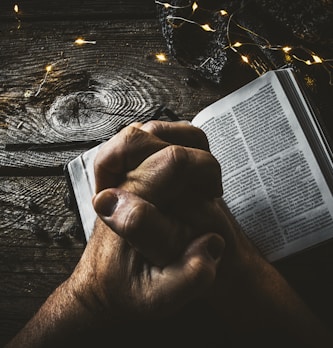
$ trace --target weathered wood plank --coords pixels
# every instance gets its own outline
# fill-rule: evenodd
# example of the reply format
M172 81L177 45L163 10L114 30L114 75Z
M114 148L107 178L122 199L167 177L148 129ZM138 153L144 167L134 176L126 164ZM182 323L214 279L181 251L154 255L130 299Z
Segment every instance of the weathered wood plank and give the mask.
M75 214L66 205L67 185L64 177L0 177L0 280L0 345L9 339L33 314L50 293L64 280L70 275L82 254L85 245L82 235L75 235L78 226Z
M38 239L44 243L53 238L54 233L66 234L70 237L77 225L75 213L66 207L66 200L68 196L68 188L65 177L25 177L7 178L5 177L0 179L0 209L2 218L0 222L0 246L10 247L16 245L10 245L11 241L19 242L23 246L29 247L34 246Z
M225 94L232 84L227 84L218 88L202 80L197 83L189 70L181 66L170 57L168 61L163 63L157 61L154 54L167 51L156 19L143 21L78 21L69 26L67 22L42 22L32 23L19 30L3 37L0 55L0 122L0 143L23 143L66 142L76 140L90 140L110 137L121 124L127 124L134 120L148 120L160 105L164 105L185 118L190 119L201 109ZM51 154L28 152L11 152L0 150L0 167L58 167L79 153L55 152ZM79 36L96 41L96 45L76 46L73 41ZM8 24L0 24L3 31L9 30ZM52 64L52 71L46 73L45 66Z
M154 0L142 0L138 1L134 0L110 0L99 0L95 1L91 0L84 1L78 0L52 0L48 1L38 0L27 0L13 1L5 0L0 3L0 22L6 20L15 23L16 21L15 17L20 18L23 26L25 21L38 20L43 20L73 18L133 18L143 18L155 16L155 5ZM18 4L19 8L19 14L14 13L14 4Z

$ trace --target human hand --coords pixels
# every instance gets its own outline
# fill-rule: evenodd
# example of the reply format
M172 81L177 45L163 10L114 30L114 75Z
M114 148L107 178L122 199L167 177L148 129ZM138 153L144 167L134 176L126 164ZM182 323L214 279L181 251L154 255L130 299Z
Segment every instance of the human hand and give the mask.
M221 198L222 192L221 167L209 151L208 141L203 131L186 123L175 123L155 121L143 124L135 123L124 129L105 144L99 152L95 161L96 195L94 202L95 209L103 221L117 233L131 243L152 262L159 265L167 264L173 258L195 237L207 232L219 233L227 242L227 266L231 273L236 273L234 267L241 267L243 259L245 264L249 253L256 255L257 251L252 245L241 230ZM128 191L136 196L136 200L128 200ZM136 242L137 235L143 242L143 246Z
M321 325L273 266L266 261L246 236L219 195L223 193L216 187L220 178L213 169L205 171L203 157L215 168L207 145L199 134L197 129L190 126L155 122L142 125L132 125L143 132L131 129L120 135L107 144L97 162L97 194L94 202L96 210L105 223L120 235L129 240L137 250L154 262L168 263L168 255L176 255L196 236L209 232L222 235L226 246L222 260L219 264L213 286L208 289L206 300L218 313L218 320L234 334L244 334L235 341L239 342L255 342L266 345L268 338L279 333L278 345L286 340L292 340L296 344L319 340L326 341L326 334ZM302 325L313 329L313 333L306 337L297 325ZM208 181L209 185L201 190L197 186ZM135 200L130 201L126 195L136 196ZM176 148L178 156L170 156ZM142 244L136 241L143 235ZM185 168L182 176L180 168Z
M145 124L134 124L124 129L103 146L97 156L95 164L96 190L97 194L94 199L94 208L106 225L126 240L137 250L155 265L166 265L180 255L185 248L193 239L206 233L216 233L223 237L226 243L226 247L221 265L209 299L215 307L219 306L222 311L228 306L232 306L234 298L242 297L238 293L248 286L247 279L258 277L257 264L263 261L257 250L249 241L222 200L221 169L215 158L211 155L205 134L199 129L185 123L149 122Z
M88 243L81 259L70 279L70 286L76 295L87 307L91 313L100 317L113 319L124 318L144 318L159 317L174 312L212 286L215 279L216 270L224 249L224 241L219 235L211 233L204 235L190 243L181 256L165 267L159 267L152 264L140 253L130 246L127 241L111 231L102 221L98 219L93 234Z
M192 239L207 232L218 232L224 225L225 221L215 212L218 206L212 198L220 197L222 193L221 178L221 170L218 163L208 150L208 143L205 135L201 130L183 123L155 122L150 122L146 124L134 124L124 129L105 144L99 152L95 160L96 196L94 200L95 209L103 221L113 230L128 241L152 262L160 266L167 264L180 254ZM137 241L138 236L143 243ZM129 193L133 194L130 199Z
M102 183L103 171L98 170L99 164L111 174L106 175L108 182L121 188L106 189L96 195L93 200L95 208L107 225L98 220L96 227L83 256L73 276L81 285L74 287L86 289L82 295L86 297L87 287L82 284L89 284L90 299L98 298L103 308L121 308L118 312L124 313L136 311L142 313L170 311L189 301L212 285L215 277L216 266L220 258L224 243L223 239L216 234L210 233L193 240L200 235L194 231L194 227L175 217L180 213L171 216L156 208L152 202L165 206L172 205L168 211L178 211L181 206L177 205L186 191L185 196L220 196L221 190L220 169L215 159L205 150L175 147L135 127L129 127L110 141L105 151L101 150L97 159L97 171L96 182L97 192ZM203 176L216 176L215 182L207 180L206 190L202 190L199 184ZM144 163L151 146L163 149L155 154L149 155L149 163ZM185 184L186 175L193 169L197 178ZM165 187L174 183L182 192L169 190L169 197ZM206 138L199 133L202 147L207 147ZM88 273L93 274L94 282L89 281ZM130 161L140 161L138 167ZM118 164L113 158L122 160ZM128 174L124 171L133 168ZM101 156L106 159L99 162ZM118 234L113 233L114 228ZM130 146L125 146L126 141ZM153 260L154 264L148 261Z

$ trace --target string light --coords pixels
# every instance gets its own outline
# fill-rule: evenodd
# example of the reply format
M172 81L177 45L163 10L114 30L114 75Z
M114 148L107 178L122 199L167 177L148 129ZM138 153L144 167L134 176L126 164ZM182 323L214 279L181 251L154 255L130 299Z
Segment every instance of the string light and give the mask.
M79 39L76 39L74 43L78 45L91 44L96 44L96 41L89 41L82 38L77 38Z
M245 55L241 55L241 59L246 63L249 64L249 58L246 56Z
M200 27L205 31L209 31L213 32L217 31L215 29L211 28L209 24L201 24L192 20L183 17L167 15L167 20L173 27L177 28L179 27L185 22L192 24L194 24ZM175 24L174 20L178 20L182 22L178 25Z
M155 55L156 59L160 62L166 62L167 60L167 58L165 54L163 53L159 53Z
M200 25L200 26L203 30L208 31L215 32L216 30L211 28L209 25L210 24L203 24L205 25Z
M15 18L18 24L17 27L17 29L20 29L21 27L21 21L19 17L19 7L16 3L13 8L15 14Z
M35 97L37 97L41 91L42 88L46 81L49 74L52 70L54 66L54 65L58 64L56 63L48 65L45 67L45 71L46 71L43 79L38 88L37 92L35 93Z
M319 63L319 64L323 62L323 60L319 57L316 55L312 55L313 60L314 58L314 63Z
M329 84L333 86L333 75L332 77L333 68L332 59L325 59L313 52L301 46L294 47L277 45L273 46L268 39L249 29L241 25L233 19L233 14L229 14L225 9L219 9L221 10L211 12L220 14L222 16L228 16L228 21L226 31L226 36L229 44L223 50L230 49L239 55L242 61L248 64L258 72L258 62L251 63L249 57L242 54L236 49L243 46L255 46L265 50L272 50L284 52L286 61L290 61L292 58L309 66L320 64L327 72L329 76ZM253 42L232 42L230 35L230 28L232 22L236 27L261 40L264 44L257 44ZM195 24L205 31L212 32L216 32L216 29L212 28L209 24L201 24L191 19L177 16L168 15L166 18L169 24L178 29L183 23ZM165 7L166 9L170 7L175 9L188 7L192 6L192 15L199 7L197 2L184 6L175 6L165 2L155 1L155 3ZM305 53L309 56L309 59L303 59L294 52L301 51ZM208 62L213 59L210 57L200 64L200 67L204 66ZM180 23L176 25L175 21L179 21ZM264 72L266 69L260 69ZM205 9L203 10L207 11L209 10Z
M286 47L282 47L282 52L283 50L286 54L287 53L292 50L292 48L288 46L284 46Z
M189 5L180 6L176 6L169 3L163 2L162 2L155 0L155 4L161 5L165 7L166 9L170 8L177 9L182 9L187 8L191 6L191 3L187 4ZM192 5L193 7L193 4Z

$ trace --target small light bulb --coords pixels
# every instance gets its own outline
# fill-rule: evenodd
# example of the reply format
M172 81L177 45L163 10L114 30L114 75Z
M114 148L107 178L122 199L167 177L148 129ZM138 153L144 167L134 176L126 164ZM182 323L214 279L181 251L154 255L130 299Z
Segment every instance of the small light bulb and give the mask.
M223 16L229 15L228 14L228 12L224 10L220 10L220 14Z
M242 45L242 43L238 42L236 42L231 46L236 47L241 47Z
M242 55L241 57L242 59L245 63L249 63L249 60L247 56Z
M323 62L321 58L320 57L316 55L312 55L312 59L313 58L315 63L322 63Z
M286 53L288 53L292 48L288 46L286 46L281 49Z
M52 65L49 65L45 67L46 72L49 73L52 69Z
M217 31L213 29L208 25L210 24L203 24L205 25L201 25L201 28L206 31L214 32Z
M14 7L14 12L17 13L19 12L19 8L17 4L15 4Z
M192 6L192 11L195 12L197 10L198 6L198 5L195 1Z
M85 40L81 38L79 38L75 40L75 43L79 45L83 45L85 42Z
M82 38L77 38L79 39L76 39L74 43L78 45L89 44L96 44L96 41L88 41Z
M165 54L163 53L158 53L160 54L156 54L155 56L158 61L163 62L167 61L167 58Z

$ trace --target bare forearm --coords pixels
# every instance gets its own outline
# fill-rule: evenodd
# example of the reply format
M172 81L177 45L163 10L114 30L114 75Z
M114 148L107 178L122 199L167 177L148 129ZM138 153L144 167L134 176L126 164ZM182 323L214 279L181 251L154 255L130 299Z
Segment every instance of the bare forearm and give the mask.
M81 338L83 334L90 330L93 330L96 323L96 317L94 322L90 312L86 307L75 295L72 290L72 286L69 280L62 284L53 292L35 315L17 335L5 348L24 347L29 348L70 346L70 344L74 343Z

